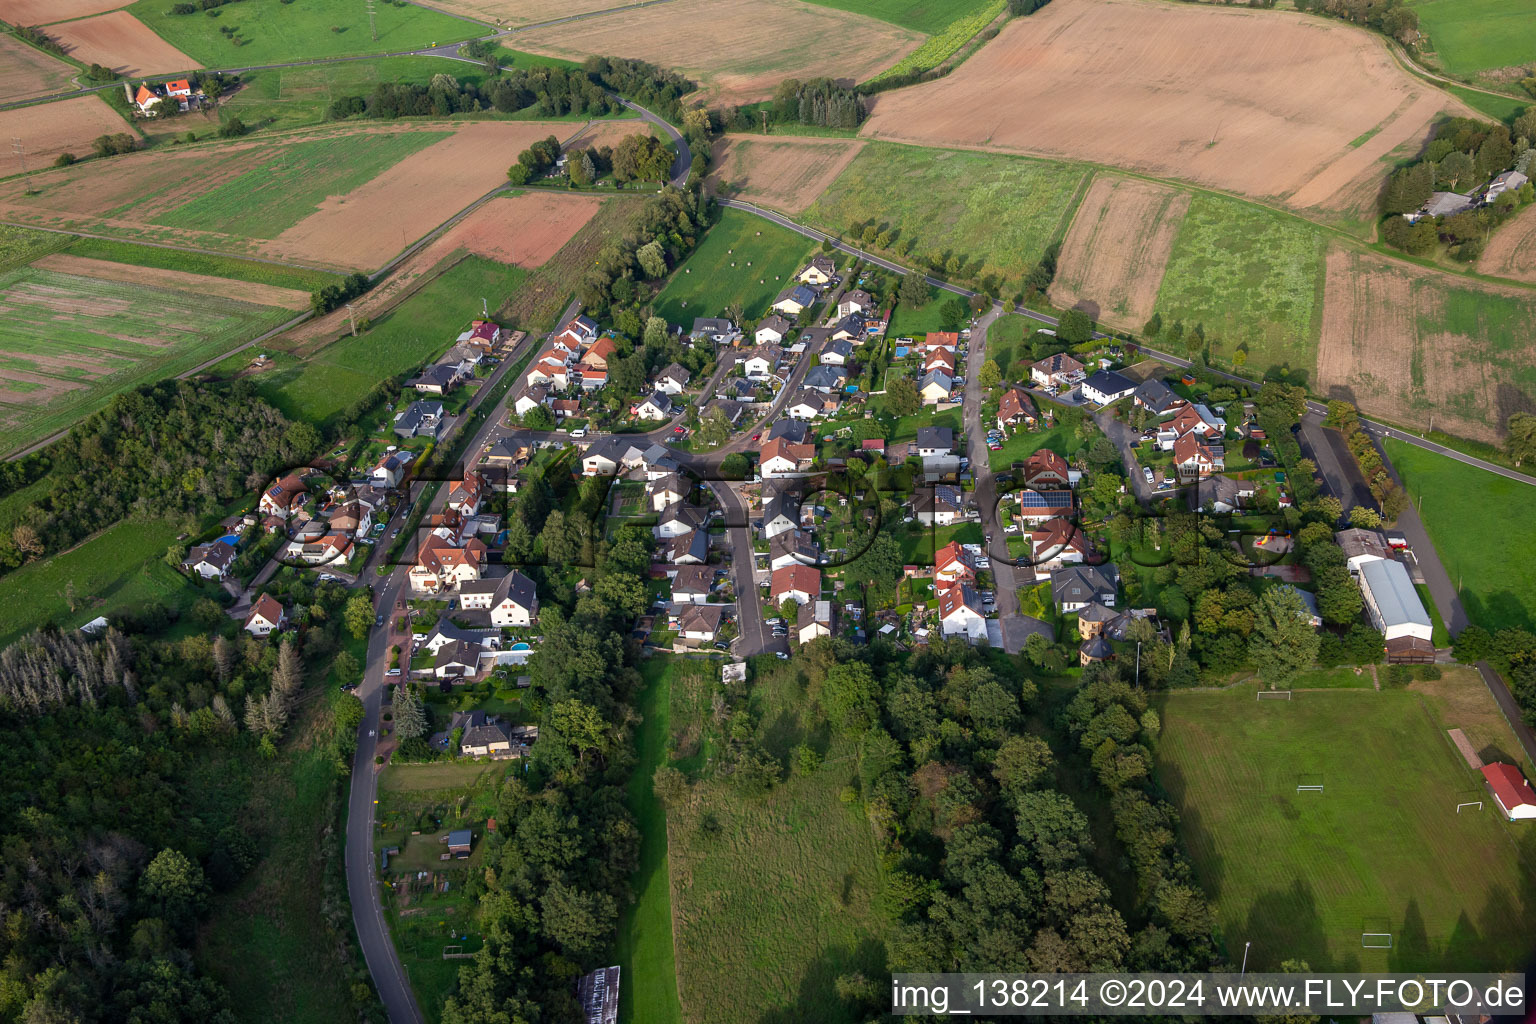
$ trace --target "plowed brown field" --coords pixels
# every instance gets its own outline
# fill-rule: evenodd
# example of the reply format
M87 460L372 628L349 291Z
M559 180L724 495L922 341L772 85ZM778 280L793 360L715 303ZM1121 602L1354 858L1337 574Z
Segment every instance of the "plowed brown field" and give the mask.
M1485 285L1456 275L1335 247L1328 255L1323 323L1317 361L1317 391L1356 402L1363 413L1410 425L1426 424L1432 414L1436 428L1474 439L1497 441L1511 412L1536 410L1536 296L1526 290Z
M1536 206L1531 206L1522 211L1492 234L1476 268L1481 272L1536 283Z
M450 13L499 25L518 25L544 22L624 5L625 0L429 0L421 5L438 9Z
M789 213L799 213L809 207L853 160L865 143L857 140L776 137L759 138L733 136L719 140L714 147L714 170L708 181L713 193L746 200Z
M1380 40L1362 29L1293 13L1158 3L1145 0L1057 0L1029 17L1015 19L970 59L942 80L878 95L863 135L928 145L979 148L1095 161L1264 197L1289 197L1299 193L1309 205L1322 204L1401 137L1427 131L1429 114L1450 100L1424 101L1431 88L1399 69Z
M69 56L86 64L98 63L129 77L189 70L201 67L199 62L175 48L126 11L117 11L49 27L48 34L59 42Z
M133 0L0 0L0 19L15 25L37 25L89 16L126 7Z
M22 42L13 35L0 35L0 103L37 97L70 89L75 68Z
M1138 329L1152 313L1172 245L1190 201L1188 192L1134 179L1101 176L1096 179L1076 213L1060 255L1057 274L1048 292L1053 302L1061 306L1081 309L1116 326Z
M19 139L24 149L28 169L35 171L48 165L61 153L71 152L79 156L91 153L91 141L100 135L127 132L130 126L97 96L83 96L61 101L0 112L0 140L5 140L8 150L10 139ZM7 175L20 170L13 153L6 151L4 162ZM19 183L14 191L22 191Z
M580 61L589 55L606 54L644 59L683 72L700 83L709 102L741 104L767 99L783 79L825 77L863 81L918 47L924 36L869 17L791 0L673 0L667 3L518 33L513 43L519 50Z
M299 290L212 276L156 268L152 279L157 286L200 294L216 294L222 297L257 304L300 310L309 306L310 294ZM133 283L145 281L145 272L134 265L71 255L56 252L34 261L33 266L62 273L105 280Z

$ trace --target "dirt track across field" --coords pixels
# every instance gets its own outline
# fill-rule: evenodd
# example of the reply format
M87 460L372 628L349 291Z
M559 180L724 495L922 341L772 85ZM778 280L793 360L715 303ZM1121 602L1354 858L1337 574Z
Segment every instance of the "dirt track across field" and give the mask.
M48 32L72 58L87 64L98 63L129 77L189 70L201 67L200 63L161 38L127 11L117 11L49 27Z
M1397 67L1381 40L1361 28L1295 13L1127 0L1056 0L1031 16L1017 19L950 75L938 81L878 95L862 135L928 145L978 148L1094 161L1263 197L1288 197L1302 190L1308 205L1324 204L1397 138L1426 132L1433 105L1420 98L1434 90Z
M303 291L225 278L156 268L151 275L156 286L199 294L212 294L235 300L296 310L308 308L310 296ZM147 272L133 265L60 253L55 253L34 261L33 266L62 273L105 280L131 283L144 282Z
M674 0L665 4L518 33L510 42L519 50L579 61L590 55L616 55L643 59L678 70L699 82L709 103L740 104L766 100L783 79L826 77L860 82L897 61L922 43L922 35L866 16L791 0Z
M261 246L263 254L352 269L374 269L506 179L506 170L531 143L551 133L551 125L532 122L468 122L449 137L409 156L366 184L343 196L330 197L317 211Z
M11 34L0 35L0 102L8 102L42 96L70 89L75 70L72 66L28 45Z
M1191 201L1188 192L1140 180L1103 175L1097 178L1079 206L1061 252L1056 276L1048 292L1052 301L1061 306L1080 309L1117 326L1139 330L1153 310L1175 236Z
M1477 265L1479 272L1530 282L1536 282L1536 204L1518 213L1509 221L1493 232Z
M731 136L715 142L712 163L715 169L709 177L710 189L718 195L724 189L729 198L738 198L791 214L801 213L821 195L853 160L865 144L863 140L816 138Z
M21 170L10 148L10 139L19 138L25 152L28 169L34 172L48 167L57 156L67 151L81 157L91 153L91 141L101 135L127 132L130 126L98 96L82 96L61 101L0 112L0 138L5 144L3 163L8 174ZM24 187L19 183L13 190L20 193Z

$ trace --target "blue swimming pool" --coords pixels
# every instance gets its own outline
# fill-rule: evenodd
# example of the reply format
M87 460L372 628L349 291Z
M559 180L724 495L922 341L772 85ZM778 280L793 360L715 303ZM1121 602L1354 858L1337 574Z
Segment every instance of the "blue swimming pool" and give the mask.
M511 646L510 650L515 651L524 651L531 650L531 645L525 642L517 642Z
M234 547L238 546L239 536L235 534L230 534L219 538L219 542Z

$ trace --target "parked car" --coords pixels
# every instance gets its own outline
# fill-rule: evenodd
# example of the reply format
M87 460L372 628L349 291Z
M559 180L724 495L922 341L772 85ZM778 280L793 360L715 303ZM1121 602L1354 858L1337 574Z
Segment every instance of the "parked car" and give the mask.
M780 660L789 660L788 654L782 651L776 651L775 656Z
M1004 533L1007 535L1012 535L1020 533L1020 526L1017 524L1009 524L1004 529Z
M392 668L387 671L386 675L393 677L399 676L402 674L402 670L399 668Z
M714 648L723 651L730 649L728 642L718 641L713 644Z
M1145 479L1148 483L1152 483L1154 479L1153 471L1151 467L1143 467L1143 474Z
M584 438L586 435L586 430L583 428L569 431L569 436L572 438Z
M385 617L382 613L376 616L375 625L377 627L381 627L384 623Z

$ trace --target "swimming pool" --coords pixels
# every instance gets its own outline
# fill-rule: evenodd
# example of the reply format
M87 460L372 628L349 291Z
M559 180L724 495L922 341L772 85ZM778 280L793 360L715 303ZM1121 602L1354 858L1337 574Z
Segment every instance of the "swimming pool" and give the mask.
M240 537L236 534L230 534L219 538L219 542L232 547L237 547Z
M515 651L526 651L531 650L531 645L525 642L517 642L510 647L510 650Z

